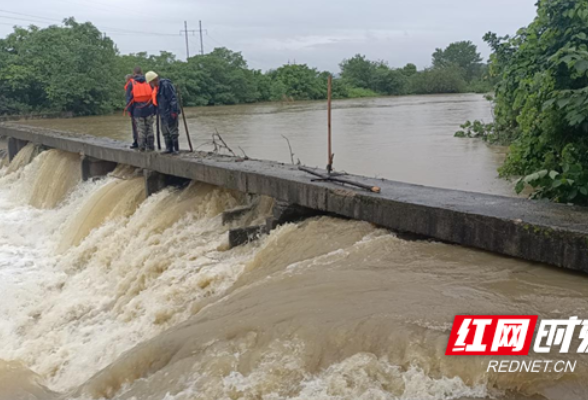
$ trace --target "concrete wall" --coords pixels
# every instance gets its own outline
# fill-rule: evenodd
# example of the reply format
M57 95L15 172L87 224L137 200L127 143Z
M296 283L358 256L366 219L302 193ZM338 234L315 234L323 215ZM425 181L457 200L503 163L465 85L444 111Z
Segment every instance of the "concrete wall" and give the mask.
M168 175L200 181L244 192L269 196L282 201L354 219L367 221L392 230L414 234L528 260L588 272L588 209L520 199L428 187L350 175L346 178L382 188L381 195L323 182L311 182L311 177L294 166L258 160L242 160L203 153L185 154L175 157L152 153L142 153L128 149L126 143L112 140L2 123L0 134L62 150L83 154L101 160L129 165Z

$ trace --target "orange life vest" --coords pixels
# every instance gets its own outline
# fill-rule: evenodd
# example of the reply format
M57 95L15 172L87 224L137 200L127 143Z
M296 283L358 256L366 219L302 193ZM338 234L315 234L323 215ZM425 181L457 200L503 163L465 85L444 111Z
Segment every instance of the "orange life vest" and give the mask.
M153 103L157 108L158 104L157 99L158 91L159 87L154 87L156 88L153 88L152 101Z
M153 97L153 90L150 85L146 82L137 82L136 80L132 80L133 88L132 86L133 100L134 103L148 103L152 101Z

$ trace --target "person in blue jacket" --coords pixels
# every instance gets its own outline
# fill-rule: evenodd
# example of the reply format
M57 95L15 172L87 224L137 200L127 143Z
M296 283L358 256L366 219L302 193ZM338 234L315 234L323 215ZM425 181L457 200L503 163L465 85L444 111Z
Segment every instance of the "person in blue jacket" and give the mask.
M146 81L154 88L154 103L158 108L161 119L161 128L164 138L166 147L165 154L177 154L179 151L179 124L178 117L180 113L179 105L175 87L169 79L160 78L155 72L149 71L145 76Z

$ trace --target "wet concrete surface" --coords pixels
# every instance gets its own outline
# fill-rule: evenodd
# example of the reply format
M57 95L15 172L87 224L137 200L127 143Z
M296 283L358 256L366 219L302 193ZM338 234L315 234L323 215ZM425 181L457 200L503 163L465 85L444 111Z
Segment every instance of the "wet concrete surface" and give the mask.
M173 176L195 180L244 192L269 196L278 200L349 218L367 221L392 230L420 235L446 242L458 244L537 262L588 272L588 210L583 208L500 196L436 188L365 177L348 174L345 178L382 189L379 194L332 183L313 181L313 177L294 166L275 162L221 156L210 153L183 153L177 156L138 152L129 149L126 143L120 141L5 123L0 126L0 134L50 147L81 154L102 160L125 164Z

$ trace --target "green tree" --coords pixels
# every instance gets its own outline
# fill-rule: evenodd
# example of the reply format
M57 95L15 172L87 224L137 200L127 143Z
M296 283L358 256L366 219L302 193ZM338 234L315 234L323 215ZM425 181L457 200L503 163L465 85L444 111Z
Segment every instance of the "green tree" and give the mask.
M521 29L514 37L499 37L491 32L484 37L493 49L490 71L500 79L496 88L495 111L497 132L513 139L509 155L501 172L502 176L523 175L516 188L520 191L527 183L535 189L535 196L562 202L571 202L588 205L588 105L588 0L540 0L538 4L537 17L527 28Z
M345 80L351 86L368 89L372 87L373 77L375 70L375 65L363 55L358 55L351 58L343 60L340 64L341 74L341 78Z
M295 65L285 65L268 73L273 82L274 89L272 95L273 99L278 100L277 95L289 97L298 100L314 100L326 98L327 92L327 78L328 74L321 74L318 70L311 68L304 64L302 65L297 64Z
M9 35L6 39L0 40L0 88L0 114L12 114L22 112L27 112L40 107L46 103L46 95L44 90L37 77L32 65L21 62L20 50L23 42L28 41L32 34L38 30L35 26L30 29L16 28L13 34Z
M391 69L384 63L377 63L375 66L370 88L376 92L388 95L398 95L405 94L407 90L408 80L407 76L401 70Z
M405 76L409 77L416 74L418 72L417 67L415 64L410 63L403 67L402 72L403 72Z
M120 92L117 88L117 82L121 83L113 73L116 69L117 51L111 39L105 37L90 23L79 24L71 18L64 21L64 27L51 26L44 29L33 27L28 29L18 28L5 39L0 40L0 63L3 67L0 79L0 87L7 89L4 95L10 98L13 107L25 106L35 110L71 111L78 115L100 114L111 111L117 102L116 97Z
M371 61L362 55L357 55L352 58L344 60L340 65L342 80L352 88L359 88L386 95L397 95L406 93L408 80L404 70L391 69L388 64L382 61Z
M181 74L176 75L176 81L181 84L188 78L192 80L192 85L186 87L186 97L189 104L198 105L213 105L247 103L257 101L261 96L256 83L254 71L249 70L246 62L240 52L234 52L225 48L216 48L209 54L192 57L187 61L187 67L181 70L188 76L186 78Z
M253 78L257 87L257 91L259 94L259 101L270 101L272 97L271 94L271 87L272 83L271 79L268 74L264 74L261 70L254 70L253 73Z
M479 76L481 66L482 58L480 54L477 50L477 46L470 41L462 41L460 42L451 43L447 48L443 49L437 48L433 55L433 67L438 68L459 68L463 74L463 76L467 82Z

